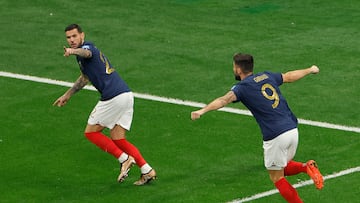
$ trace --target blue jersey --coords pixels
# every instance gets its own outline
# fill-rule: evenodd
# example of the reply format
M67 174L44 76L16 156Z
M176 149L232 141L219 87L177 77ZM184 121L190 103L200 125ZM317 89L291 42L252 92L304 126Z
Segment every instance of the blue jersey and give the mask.
M121 78L117 73L110 63L110 62L103 53L99 50L90 42L84 42L81 47L81 48L85 49L90 50L92 54L92 58L84 58L77 55L77 60L80 67L82 73L87 76L94 87L100 92L102 101L108 100L122 93L129 92L130 90L127 84Z
M279 87L283 82L282 74L280 73L264 72L249 76L234 86L231 89L235 94L237 98L236 102L240 101L250 110L260 127L264 141L270 140L287 131L297 127L297 119L290 109L285 99L281 93Z

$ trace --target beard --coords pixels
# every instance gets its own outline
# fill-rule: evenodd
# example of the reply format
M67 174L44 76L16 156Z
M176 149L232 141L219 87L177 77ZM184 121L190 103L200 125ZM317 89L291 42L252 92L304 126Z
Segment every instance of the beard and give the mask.
M237 75L234 75L235 79L235 80L240 81L241 81L241 77Z

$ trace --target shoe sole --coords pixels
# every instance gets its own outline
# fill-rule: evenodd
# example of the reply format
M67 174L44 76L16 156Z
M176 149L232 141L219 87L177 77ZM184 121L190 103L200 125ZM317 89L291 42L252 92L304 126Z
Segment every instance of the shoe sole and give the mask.
M313 162L307 166L310 172L308 172L309 177L310 176L314 183L316 188L320 190L323 188L323 177L320 172L315 161Z

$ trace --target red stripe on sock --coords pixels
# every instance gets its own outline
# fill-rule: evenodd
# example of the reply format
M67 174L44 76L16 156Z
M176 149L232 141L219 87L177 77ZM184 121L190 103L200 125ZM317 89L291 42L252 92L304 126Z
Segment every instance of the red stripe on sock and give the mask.
M123 151L118 148L110 138L100 132L92 132L88 133L85 133L86 138L101 149L106 152L112 155L116 158L119 158Z
M304 172L302 173L306 173L306 165L302 164L304 163L298 162L292 160L290 161L289 161L287 165L284 169L284 175L286 176L290 176L298 174Z
M122 139L118 140L113 140L114 143L121 149L129 155L133 157L135 160L137 165L141 168L146 162L142 156L139 150L133 145L125 139Z
M280 191L279 192L287 202L292 203L301 203L303 202L298 195L298 194L295 188L293 188L291 184L284 178L281 178L280 180L275 183L276 188Z

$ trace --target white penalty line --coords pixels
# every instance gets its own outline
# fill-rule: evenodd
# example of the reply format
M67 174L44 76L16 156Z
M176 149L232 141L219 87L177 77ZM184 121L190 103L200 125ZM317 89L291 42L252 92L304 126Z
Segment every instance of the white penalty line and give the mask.
M137 98L168 103L187 106L202 108L207 104L196 102L183 100L179 99L162 97L148 94L134 93L134 96ZM73 83L45 78L34 76L25 75L7 72L0 71L0 76L19 79L23 80L27 80L36 82L56 85L68 87L72 87ZM358 127L347 126L329 123L302 119L298 119L300 124L302 124L319 127L339 130L353 132L360 133L360 128ZM237 108L224 107L218 110L220 111L227 112L237 114L252 116L252 114L247 110L235 109ZM95 91L97 90L92 86L85 86L84 89Z
M278 193L278 190L276 189L272 189L274 190L271 190L253 195L252 196L240 199L238 199L228 202L229 203L242 203L251 201L265 197L270 196L274 194ZM335 178L346 175L351 174L356 172L360 172L360 166L356 167L348 169L335 173L325 176L324 175L324 180L332 179ZM294 188L298 188L313 184L313 182L312 180L308 180L306 181L302 181L298 183L293 185Z

